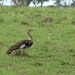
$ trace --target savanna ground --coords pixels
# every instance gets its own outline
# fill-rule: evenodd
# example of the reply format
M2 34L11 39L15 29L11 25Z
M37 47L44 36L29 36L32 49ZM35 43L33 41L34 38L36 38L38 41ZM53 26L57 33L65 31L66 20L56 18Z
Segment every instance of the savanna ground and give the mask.
M19 7L0 7L0 75L75 75L75 9L73 8L37 8ZM17 42L21 40L29 38L26 32L28 29L32 29L36 31L32 32L31 33L32 37L33 35L33 39L34 43L33 46L25 51L26 53L30 55L30 57L24 56L13 56L12 54L8 55L7 56L6 52L10 46L11 46Z

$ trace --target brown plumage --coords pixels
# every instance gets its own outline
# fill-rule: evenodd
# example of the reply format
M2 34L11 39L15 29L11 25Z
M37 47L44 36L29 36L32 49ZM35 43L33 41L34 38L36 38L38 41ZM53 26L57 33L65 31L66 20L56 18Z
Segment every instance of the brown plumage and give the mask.
M29 39L27 40L23 40L18 42L14 45L9 48L6 53L9 54L15 50L20 49L24 49L32 46L33 44L32 35L31 37L30 32L34 30L29 30L27 32L29 36Z

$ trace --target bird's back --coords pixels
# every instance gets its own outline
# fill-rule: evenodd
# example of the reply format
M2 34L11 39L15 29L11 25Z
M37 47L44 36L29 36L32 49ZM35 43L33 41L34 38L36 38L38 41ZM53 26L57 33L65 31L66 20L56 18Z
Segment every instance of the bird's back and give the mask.
M17 43L9 48L6 53L9 54L14 50L16 50L20 48L22 49L27 48L31 46L32 46L33 42L32 40L24 40L17 42Z
M32 46L33 42L32 40L23 40L21 46L20 44L20 48L27 48L31 46Z

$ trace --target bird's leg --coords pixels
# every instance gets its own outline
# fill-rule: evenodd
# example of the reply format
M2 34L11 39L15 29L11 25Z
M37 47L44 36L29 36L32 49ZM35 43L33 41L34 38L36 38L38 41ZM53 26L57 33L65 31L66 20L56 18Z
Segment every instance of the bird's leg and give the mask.
M29 55L25 53L25 49L24 48L20 55L20 56L24 56L31 57Z
M24 52L24 49L23 49L20 54L20 56L23 56Z
M25 53L25 50L22 51L24 51L24 55L28 57L31 57L29 55Z
M19 49L14 51L14 56L20 56L21 52Z

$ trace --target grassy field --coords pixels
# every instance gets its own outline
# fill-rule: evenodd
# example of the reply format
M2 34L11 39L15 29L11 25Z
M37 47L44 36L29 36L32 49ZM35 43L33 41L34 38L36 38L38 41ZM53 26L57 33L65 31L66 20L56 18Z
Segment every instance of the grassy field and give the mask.
M75 39L75 9L73 8L44 8L46 7L41 8L37 8L19 7L0 7L0 75L75 75ZM6 52L10 46L11 46L17 42L21 40L29 38L26 32L28 29L32 29L36 31L32 32L31 33L31 34L33 38L33 42L34 42L33 46L25 51L26 53L30 55L30 57L24 56L12 56L12 54L8 55L7 56ZM52 20L44 20L47 18L52 18Z

